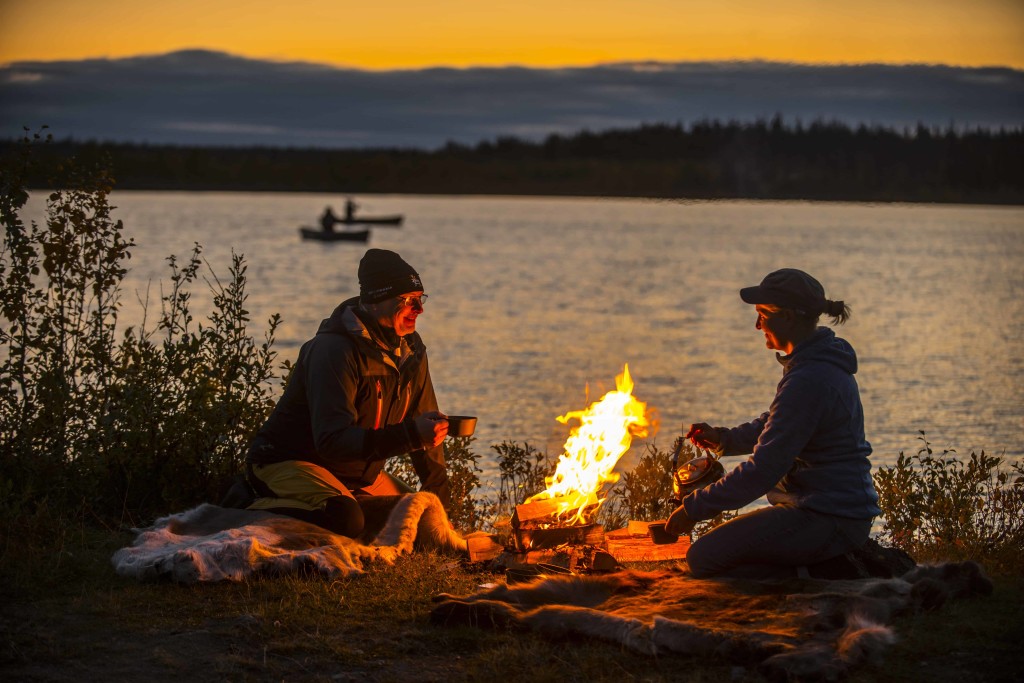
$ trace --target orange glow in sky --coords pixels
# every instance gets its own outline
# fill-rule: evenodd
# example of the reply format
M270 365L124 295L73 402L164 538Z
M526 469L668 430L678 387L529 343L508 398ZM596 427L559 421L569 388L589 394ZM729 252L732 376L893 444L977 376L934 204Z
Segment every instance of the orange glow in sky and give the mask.
M819 63L940 63L964 66L1009 66L1024 69L1024 0L859 0L845 3L816 0L527 0L494 3L477 0L393 0L365 3L339 0L0 0L0 63L27 60L56 60L155 54L190 48L212 49L250 57L314 62L371 69L410 68L429 66L581 66L614 61L768 60Z

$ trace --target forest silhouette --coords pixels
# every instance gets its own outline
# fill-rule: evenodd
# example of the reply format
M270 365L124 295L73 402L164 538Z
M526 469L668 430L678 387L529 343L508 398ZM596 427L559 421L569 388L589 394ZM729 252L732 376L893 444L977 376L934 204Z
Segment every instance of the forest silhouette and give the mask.
M36 148L38 170L30 180L31 187L44 188L60 186L60 161L73 154L82 163L106 163L120 189L215 191L283 191L287 192L603 196L685 199L800 199L804 200L1024 204L1024 128L1009 130L916 127L902 130L827 122L786 124L778 117L749 123L706 121L687 126L658 124L626 129L549 136L539 143L506 136L472 145L450 143L440 149L347 149L247 147L199 147L65 140ZM16 142L0 142L0 149L10 151Z

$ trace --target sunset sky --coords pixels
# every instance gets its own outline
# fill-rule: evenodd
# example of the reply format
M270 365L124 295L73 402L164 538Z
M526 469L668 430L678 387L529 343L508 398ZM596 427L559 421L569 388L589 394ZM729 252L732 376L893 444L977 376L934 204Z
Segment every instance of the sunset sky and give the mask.
M417 68L427 66L577 66L620 61L763 60L814 63L917 63L1024 68L1024 0L861 0L843 3L807 0L542 0L492 3L475 0L395 0L367 3L332 0L183 0L150 2L127 0L0 0L0 62L65 60L156 54L187 48L204 48L260 59L308 61L367 69Z

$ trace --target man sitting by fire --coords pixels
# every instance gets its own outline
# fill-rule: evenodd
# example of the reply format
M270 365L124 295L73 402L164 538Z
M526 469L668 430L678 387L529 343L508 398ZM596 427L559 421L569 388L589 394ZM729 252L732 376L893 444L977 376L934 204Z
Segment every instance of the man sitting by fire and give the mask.
M860 547L868 539L874 516L881 514L868 460L872 448L865 438L863 412L856 379L857 359L853 347L827 327L817 327L820 316L827 313L833 324L843 324L851 314L845 302L826 300L822 285L807 273L794 269L783 269L768 274L759 285L740 289L741 300L756 307L756 328L764 333L767 348L783 352L776 354L784 372L769 410L751 422L729 429L701 423L692 425L686 435L696 446L713 450L717 455L753 455L715 483L687 494L668 520L666 530L674 534L689 533L696 522L709 519L724 511L740 509L766 494L770 506L749 512L711 530L693 543L686 556L692 574L697 577L721 576L756 578L807 576L807 566L838 556Z
M446 510L451 500L442 444L448 432L447 418L439 412L428 368L425 346L415 328L426 297L418 273L395 252L370 248L361 259L358 270L360 295L340 303L329 318L322 322L316 335L302 346L284 394L252 442L247 459L248 482L259 497L240 504L237 495L230 506L271 511L305 520L344 536L356 538L364 528L364 514L358 502L362 497L411 493L412 489L382 469L387 458L409 453L424 490L437 494Z

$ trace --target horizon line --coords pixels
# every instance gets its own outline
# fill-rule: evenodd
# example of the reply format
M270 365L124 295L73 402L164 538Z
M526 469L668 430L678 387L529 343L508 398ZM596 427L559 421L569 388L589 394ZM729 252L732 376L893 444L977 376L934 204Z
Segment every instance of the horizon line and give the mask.
M980 134L1001 135L1018 135L1024 132L1024 123L1012 126L989 128L952 122L942 125L928 125L923 122L905 126L878 124L853 124L836 119L816 119L804 120L799 117L777 113L771 116L737 119L702 118L687 122L679 121L674 122L664 121L644 123L629 127L614 127L602 129L581 128L571 133L551 132L541 140L509 136L485 137L471 143L463 143L452 140L430 147L396 145L375 147L331 147L250 143L226 144L211 144L172 142L155 142L138 139L119 139L75 138L74 134L58 137L47 123L30 130L26 126L19 135L5 137L0 135L0 144L9 145L17 144L33 135L56 144L218 150L259 150L337 152L365 153L369 152L432 153L441 152L452 145L470 150L485 145L495 144L504 137L529 146L543 146L545 140L552 137L572 138L588 134L599 136L619 132L634 132L649 128L678 128L689 135L697 125L716 125L745 128L773 123L778 117L784 130L791 133L809 132L805 129L819 125L842 127L854 133L862 129L877 133L888 133L903 137L913 137L922 126L930 133L966 135Z
M1014 71L1024 71L1024 64L1017 66L1010 64L962 64L947 62L910 61L900 62L879 60L871 61L802 61L757 57L714 59L683 59L675 60L653 59L626 59L588 63L538 64L511 62L490 64L486 63L460 65L439 63L414 66L375 67L267 55L261 56L206 47L184 47L162 52L150 52L110 56L96 56L50 59L23 59L0 62L0 69L6 69L17 65L99 61L110 62L135 59L156 58L185 53L215 54L248 61L282 65L308 65L347 71L378 72L412 72L434 70L466 71L492 69L520 69L546 71L649 65L710 64L732 64L743 65L758 64L806 67L853 67L876 66L899 67L941 67L961 69L1006 69Z

